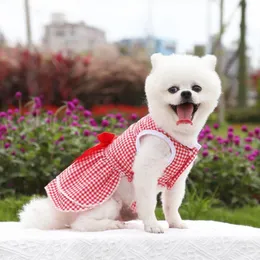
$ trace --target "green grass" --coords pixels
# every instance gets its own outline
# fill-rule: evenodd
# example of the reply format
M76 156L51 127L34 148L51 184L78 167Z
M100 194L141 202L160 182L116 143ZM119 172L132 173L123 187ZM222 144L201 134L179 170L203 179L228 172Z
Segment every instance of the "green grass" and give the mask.
M256 207L246 207L239 209L232 210L225 208L216 208L212 207L210 199L203 199L196 195L197 196L190 195L189 198L191 202L189 203L185 201L180 211L183 219L198 220L211 220L225 222L234 224L238 224L251 226L260 228L260 206ZM7 198L3 200L0 200L0 221L18 221L17 214L22 207L23 204L27 202L30 198L28 197L20 197L19 199L13 198ZM162 210L159 206L156 210L157 219L161 220L165 219L164 218Z
M181 215L183 219L198 220L209 220L225 222L233 224L235 224L251 226L260 228L260 206L256 207L246 207L239 209L232 210L223 208L211 208L206 211L202 212L199 213L196 218L190 218L185 210L180 210ZM163 220L164 216L161 208L157 208L156 213L158 219Z
M19 197L19 199L15 198L7 198L3 200L0 200L0 221L18 221L17 215L18 213L21 209L24 204L30 200L30 197L29 197L23 196L25 197Z

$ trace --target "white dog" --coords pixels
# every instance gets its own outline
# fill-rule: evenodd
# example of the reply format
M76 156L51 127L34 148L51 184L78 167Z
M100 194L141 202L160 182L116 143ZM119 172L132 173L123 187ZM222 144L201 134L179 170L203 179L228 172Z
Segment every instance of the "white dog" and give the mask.
M208 117L216 107L221 93L221 82L215 70L216 62L216 56L208 55L201 58L187 55L176 55L164 56L160 54L153 54L151 58L152 70L146 80L145 87L149 111L148 115L128 128L119 138L107 133L100 136L101 145L84 155L62 173L46 187L48 198L35 199L25 206L20 214L20 220L24 227L44 229L59 229L67 227L80 231L98 231L125 227L123 220L130 220L137 216L143 222L145 231L155 233L163 233L163 228L158 224L155 214L157 193L162 192L163 211L170 228L187 228L178 212L185 193L185 182L200 147L197 142L197 138ZM130 210L135 210L136 214Z

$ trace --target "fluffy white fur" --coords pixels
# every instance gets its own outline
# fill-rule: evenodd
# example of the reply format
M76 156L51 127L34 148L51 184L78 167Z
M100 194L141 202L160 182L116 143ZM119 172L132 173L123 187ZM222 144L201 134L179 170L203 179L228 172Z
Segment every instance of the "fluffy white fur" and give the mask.
M59 229L67 227L80 231L98 231L112 229L124 228L124 223L121 219L131 219L133 216L123 216L128 213L122 213L122 207L128 207L135 197L137 204L138 217L143 221L144 225L145 231L155 233L163 233L163 229L158 223L155 215L156 199L157 194L162 191L163 208L165 216L170 228L186 228L186 224L182 220L178 211L184 196L186 179L192 166L189 166L187 170L181 175L171 190L163 189L157 186L157 179L162 175L167 163L167 159L170 155L170 148L163 140L155 136L151 136L147 135L142 138L141 145L134 162L133 168L135 175L134 180L131 184L123 177L118 188L112 198L106 202L90 211L75 213L64 213L57 210L53 207L52 203L48 198L32 200L29 204L25 205L20 215L20 220L24 227L28 228L51 229ZM217 105L221 92L221 85L220 80L215 71L216 60L215 56L209 55L201 58L193 56L183 55L176 55L164 56L160 54L155 54L151 56L152 70L146 81L145 88L148 103L149 111L156 124L177 140L187 146L193 146L197 141L197 137L208 117ZM195 103L200 104L199 108L193 119L193 125L184 124L182 125L176 125L178 118L175 112L171 109L170 105L176 105L180 103L181 99L180 93L185 90L190 90ZM198 93L191 90L191 85L196 84L202 86L202 91ZM171 86L177 86L181 89L173 95L167 91Z

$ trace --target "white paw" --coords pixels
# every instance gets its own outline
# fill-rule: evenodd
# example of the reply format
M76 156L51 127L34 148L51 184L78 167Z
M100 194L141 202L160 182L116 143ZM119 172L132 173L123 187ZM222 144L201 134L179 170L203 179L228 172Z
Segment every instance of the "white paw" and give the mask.
M146 224L144 225L144 229L146 232L153 233L164 233L164 229L156 222L154 223Z
M118 221L111 221L110 225L109 225L108 229L122 229L126 228L126 226L124 222Z
M181 221L177 221L179 222L174 222L169 224L169 228L186 229L188 229L188 226L185 222Z

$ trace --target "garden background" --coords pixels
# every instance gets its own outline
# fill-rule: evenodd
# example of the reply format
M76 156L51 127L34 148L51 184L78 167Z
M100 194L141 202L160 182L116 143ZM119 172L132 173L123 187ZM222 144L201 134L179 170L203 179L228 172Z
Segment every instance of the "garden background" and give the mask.
M116 45L117 50L116 54L109 48L101 49L97 52L78 53L70 52L44 52L30 46L25 47L21 46L11 47L6 43L2 43L0 49L0 210L0 221L16 221L18 212L24 203L34 196L44 196L44 186L65 168L86 149L97 143L97 134L106 131L112 131L118 134L147 113L144 91L144 81L150 70L149 56L139 52L133 52L120 45ZM241 13L240 35L236 52L227 63L230 67L236 59L238 65L235 77L238 81L237 92L233 93L227 68L217 67L222 79L224 92L219 106L211 116L198 138L202 146L198 159L187 181L187 192L180 214L186 219L208 219L260 227L260 112L260 70L248 71L245 28L246 28L245 13L246 1L239 1ZM227 26L223 23L210 52L216 54L221 62L224 55L221 39ZM201 56L207 52L202 46L195 46L191 53ZM158 197L157 217L163 219L160 201ZM257 93L252 103L249 93Z

